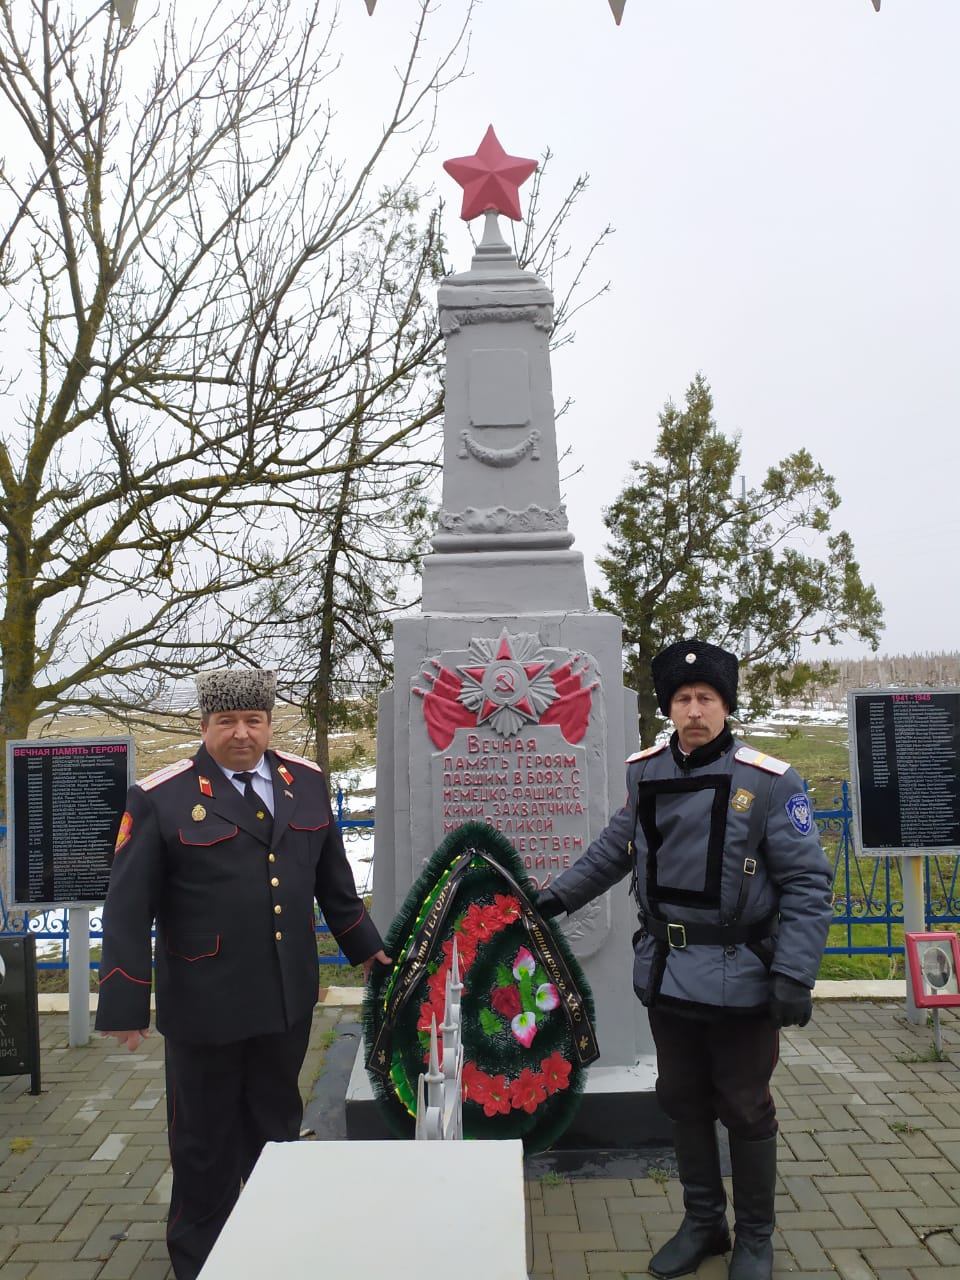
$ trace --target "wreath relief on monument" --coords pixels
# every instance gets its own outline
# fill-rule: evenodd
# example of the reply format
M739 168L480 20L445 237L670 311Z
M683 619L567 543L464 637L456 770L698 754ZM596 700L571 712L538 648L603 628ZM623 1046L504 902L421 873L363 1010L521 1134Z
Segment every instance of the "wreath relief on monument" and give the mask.
M429 737L438 751L448 749L458 728L486 728L506 740L533 726L557 725L567 743L580 743L588 728L593 694L600 686L592 660L586 655L542 648L538 637L527 633L510 634L504 629L498 638L473 637L469 643L469 661L448 667L440 658L432 658L421 670L422 685L414 684L413 693L423 698L423 711Z

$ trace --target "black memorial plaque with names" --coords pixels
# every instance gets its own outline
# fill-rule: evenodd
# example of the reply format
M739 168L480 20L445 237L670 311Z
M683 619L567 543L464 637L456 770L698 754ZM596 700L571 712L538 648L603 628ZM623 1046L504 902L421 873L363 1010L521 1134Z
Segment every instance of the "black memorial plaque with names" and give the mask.
M12 906L49 907L102 903L106 894L112 855L124 809L127 789L133 779L134 740L119 739L8 741L7 750L8 841Z
M849 692L848 696L851 766L854 783L855 836L858 854L883 855L895 852L938 854L960 852L960 690L891 689Z

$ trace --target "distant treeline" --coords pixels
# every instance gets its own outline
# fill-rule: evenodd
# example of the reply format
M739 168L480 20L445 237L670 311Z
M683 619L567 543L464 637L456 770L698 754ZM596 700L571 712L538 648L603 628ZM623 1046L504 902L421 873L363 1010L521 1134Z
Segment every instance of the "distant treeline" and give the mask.
M850 689L881 687L960 687L960 650L947 653L919 653L842 659L829 663L829 674L826 679L810 687L808 701L812 704L843 704Z

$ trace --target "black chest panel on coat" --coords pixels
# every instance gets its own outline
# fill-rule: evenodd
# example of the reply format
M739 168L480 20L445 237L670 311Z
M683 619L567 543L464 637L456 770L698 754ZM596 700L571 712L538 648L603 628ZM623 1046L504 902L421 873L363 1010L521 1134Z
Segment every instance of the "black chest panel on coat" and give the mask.
M730 774L707 774L680 778L642 780L638 786L637 821L646 842L646 893L651 909L656 913L660 904L684 905L715 910L720 907L724 847L731 782Z

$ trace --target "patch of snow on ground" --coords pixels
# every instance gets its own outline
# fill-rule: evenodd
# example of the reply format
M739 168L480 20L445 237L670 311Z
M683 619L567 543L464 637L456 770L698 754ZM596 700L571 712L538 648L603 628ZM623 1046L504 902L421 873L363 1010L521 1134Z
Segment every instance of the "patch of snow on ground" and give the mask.
M331 773L331 789L335 797L337 789L342 789L345 796L353 796L357 793L374 791L376 782L376 766L365 766L352 769L337 770Z

